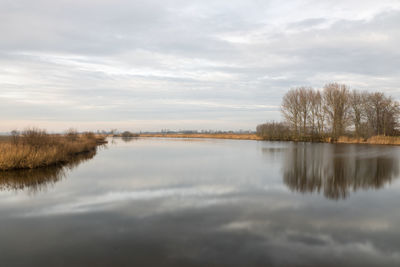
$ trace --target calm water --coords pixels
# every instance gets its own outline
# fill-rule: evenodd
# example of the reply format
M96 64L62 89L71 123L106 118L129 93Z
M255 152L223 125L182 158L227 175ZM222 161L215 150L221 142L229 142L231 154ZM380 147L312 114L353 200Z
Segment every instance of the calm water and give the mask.
M0 173L0 266L400 266L400 147L317 144L301 144L231 140L147 139L115 140L105 148L65 168L48 169L34 172Z

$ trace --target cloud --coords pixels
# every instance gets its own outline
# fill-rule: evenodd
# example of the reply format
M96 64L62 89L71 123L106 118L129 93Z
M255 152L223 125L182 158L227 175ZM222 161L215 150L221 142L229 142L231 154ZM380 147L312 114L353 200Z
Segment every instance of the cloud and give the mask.
M0 44L0 102L2 108L0 131L10 131L10 120L19 121L29 120L34 124L44 120L85 121L117 121L146 120L161 121L186 120L201 121L224 120L229 129L252 128L263 121L280 119L279 108L281 97L290 87L304 85L319 87L331 81L344 82L355 88L384 91L398 99L400 54L397 49L400 39L397 28L400 22L400 3L396 1L332 1L300 0L283 3L279 1L185 1L181 0L157 1L99 1L87 0L78 2L41 0L33 1L3 1L0 6L2 40ZM161 125L137 124L142 130L159 130ZM198 129L214 127L215 123L189 126ZM54 130L62 130L50 121L46 126Z

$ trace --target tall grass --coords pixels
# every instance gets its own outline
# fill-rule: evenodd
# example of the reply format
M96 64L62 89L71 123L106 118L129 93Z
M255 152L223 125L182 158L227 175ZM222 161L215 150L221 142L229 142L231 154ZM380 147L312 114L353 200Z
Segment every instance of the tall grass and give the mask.
M337 141L337 143L342 143L363 144L367 144L388 145L400 145L400 137L398 136L384 136L380 135L378 136L373 136L367 139L361 138L355 138L344 136L339 137Z
M0 142L0 171L19 169L31 169L70 162L77 154L95 150L98 145L105 142L103 136L97 136L92 133L79 134L75 132L68 131L65 135L58 135L48 134L45 130L35 129L27 129L13 138L9 142Z
M266 140L289 141L314 142L336 143L353 144L370 144L393 145L400 145L400 136L373 136L367 139L344 136L339 137L336 141L330 137L315 137L311 136L307 137L303 137L299 139L291 139L283 138L269 139L259 135L253 134L227 134L222 134L140 134L140 137L157 137L180 138L205 138L228 139L255 140Z
M157 137L178 138L202 138L223 139L230 139L251 140L263 140L262 138L254 134L239 134L231 133L233 134L228 133L224 133L218 134L220 133L210 134L202 133L200 134L141 134L138 136L143 137Z

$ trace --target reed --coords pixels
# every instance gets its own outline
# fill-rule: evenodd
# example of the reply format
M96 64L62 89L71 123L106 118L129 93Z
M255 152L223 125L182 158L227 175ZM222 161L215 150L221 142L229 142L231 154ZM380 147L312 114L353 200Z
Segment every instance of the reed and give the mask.
M294 141L317 142L332 143L355 144L367 144L390 145L400 145L400 136L373 136L367 139L363 138L359 138L346 136L340 136L336 141L329 137L321 138L317 138L313 139L312 137L303 140L281 139L274 139L277 141ZM231 134L225 133L223 134L140 134L140 137L155 137L178 138L203 138L226 139L252 140L268 140L263 137L259 136L255 134Z
M98 145L105 142L105 138L102 136L98 136L92 133L81 134L69 132L63 135L59 135L47 134L45 130L32 129L28 129L9 141L4 142L0 142L0 171L14 170L19 169L32 169L71 162L77 154L88 152L95 150Z
M375 144L392 145L400 145L400 137L396 136L373 136L367 140L367 143L371 144Z
M255 134L237 134L231 133L233 134L225 133L219 134L215 133L217 134L140 134L140 137L158 137L179 138L202 138L223 139L230 139L249 140L263 140L263 139Z
M354 144L366 144L387 145L400 145L400 137L398 136L385 136L380 135L376 136L373 136L367 139L363 138L358 138L352 137L342 136L338 138L337 143Z

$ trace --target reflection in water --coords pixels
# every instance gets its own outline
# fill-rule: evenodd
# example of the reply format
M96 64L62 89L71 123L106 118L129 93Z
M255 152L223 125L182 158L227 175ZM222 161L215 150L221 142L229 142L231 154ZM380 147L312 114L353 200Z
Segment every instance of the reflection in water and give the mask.
M304 193L313 192L323 192L326 197L332 199L343 199L349 196L350 191L356 191L360 189L377 189L382 187L394 178L398 177L399 173L399 166L397 158L388 152L387 147L378 147L355 145L308 144L296 144L286 153L286 162L284 166L284 183L292 190Z
M265 147L261 148L263 153L268 154L275 153L279 153L283 152L287 150L287 148L283 147Z
M67 170L71 170L81 163L88 160L93 158L96 154L96 151L92 151L87 153L77 155L73 160L65 165L60 165L41 168L35 169L31 169L8 171L0 172L0 191L7 190L22 190L27 188L30 192L34 193L45 190L50 185L52 185L64 178L66 174Z
M138 137L121 137L122 140L126 143L132 142L133 141L137 141L138 139Z
M400 147L335 146L328 144L295 144L279 142L261 142L234 140L214 140L140 138L127 144L120 138L114 138L115 145L103 151L87 164L83 164L73 171L64 171L66 178L49 189L28 197L30 185L24 184L26 191L0 191L0 266L75 266L158 266L162 267L197 266L239 267L244 266L309 266L400 267L400 215L398 201L400 197L400 180L393 177L399 172L395 158L400 159ZM332 201L320 195L292 193L282 182L282 169L286 174L286 181L294 190L332 192L343 190L349 191L353 188L373 188L385 185L381 190L363 190L342 201ZM387 187L390 178L394 182ZM13 179L11 185L18 183Z

